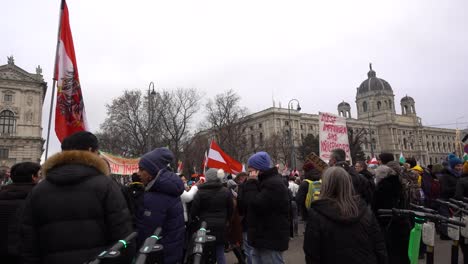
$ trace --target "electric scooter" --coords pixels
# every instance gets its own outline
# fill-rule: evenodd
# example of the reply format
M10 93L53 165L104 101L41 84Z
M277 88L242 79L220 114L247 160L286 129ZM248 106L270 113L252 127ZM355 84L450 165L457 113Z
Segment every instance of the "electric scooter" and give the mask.
M454 264L458 264L459 249L460 231L460 227L458 226L451 226L449 225L447 229L447 236L452 240L451 257L451 263ZM463 214L468 214L468 210L462 208L455 204L448 201L443 200L439 199L436 199L435 201L452 209L453 209L453 215L451 219L463 221Z
M137 232L133 232L124 239L120 240L107 250L102 251L93 261L89 262L86 263L89 264L99 264L102 262L108 263L112 263L112 260L116 260L120 255L121 257L121 250L127 248L127 244L129 244L131 240L135 238L137 234Z
M139 253L137 258L135 264L162 264L164 260L163 259L163 245L156 243L162 238L160 235L162 229L159 226L155 231L150 237L146 238L144 243L139 250Z
M418 211L392 208L394 209L379 209L378 211L379 217L404 216L414 217L414 226L410 233L410 239L408 247L408 256L411 264L416 264L418 263L420 243L422 235L423 229L423 224L429 220L435 222L446 222L453 225L458 226L465 226L465 223L452 219L441 216L436 214L426 213ZM428 228L426 232L426 241L430 244L435 244L429 240L433 239L435 235L434 228ZM432 258L430 261L434 259Z

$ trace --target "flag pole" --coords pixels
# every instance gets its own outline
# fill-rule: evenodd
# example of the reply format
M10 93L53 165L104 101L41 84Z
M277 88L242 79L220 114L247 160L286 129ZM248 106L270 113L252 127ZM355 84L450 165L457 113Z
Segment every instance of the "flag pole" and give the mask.
M57 40L55 57L54 66L54 70L51 99L49 116L48 127L46 145L45 155L45 159L49 158L48 157L49 144L51 125L52 117L52 113L54 104L55 92L55 88L57 81L56 77L57 65L57 58L59 45L60 41L61 23L63 13L64 5L64 1L66 0L61 0L61 5L60 10L58 27Z

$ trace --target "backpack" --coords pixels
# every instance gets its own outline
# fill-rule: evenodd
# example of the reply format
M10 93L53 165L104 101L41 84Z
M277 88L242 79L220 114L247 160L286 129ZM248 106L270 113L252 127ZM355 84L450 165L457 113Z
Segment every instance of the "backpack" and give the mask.
M306 180L309 184L308 190L305 201L305 206L306 208L310 208L311 203L316 200L318 199L320 192L321 184L321 180L317 181L313 181L306 179L305 182Z
M419 186L417 182L417 178L411 173L413 172L404 172L403 171L401 180L403 193L405 202L405 206L401 208L409 208L409 203L420 204L422 196L421 192L421 188Z
M435 200L439 198L440 198L441 190L441 186L440 181L436 178L432 178L431 180L431 184L430 188L429 197L430 200Z

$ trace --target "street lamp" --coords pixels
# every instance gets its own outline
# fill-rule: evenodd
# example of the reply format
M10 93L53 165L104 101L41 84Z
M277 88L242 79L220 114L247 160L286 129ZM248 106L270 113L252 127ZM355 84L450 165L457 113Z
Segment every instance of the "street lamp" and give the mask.
M288 103L288 109L289 127L289 139L291 146L291 170L292 168L296 169L296 163L294 141L293 143L292 132L293 134L292 127L291 114L292 104L294 101L297 102L297 106L296 110L299 112L301 109L299 101L296 99L291 99Z
M151 141L151 136L150 132L151 126L151 121L152 112L151 101L152 96L156 95L156 93L154 87L154 82L151 81L149 84L148 91L148 127L147 136L148 152L152 150Z
M374 156L374 148L373 144L375 143L375 140L373 140L371 130L370 113L370 111L368 111L368 117L369 137L370 146L371 156L371 160Z

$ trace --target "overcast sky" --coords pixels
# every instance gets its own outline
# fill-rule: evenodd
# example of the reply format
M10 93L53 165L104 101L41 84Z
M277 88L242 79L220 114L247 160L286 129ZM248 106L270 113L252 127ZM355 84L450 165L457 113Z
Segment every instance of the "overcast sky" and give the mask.
M439 1L424 0L416 1L271 1L219 1L172 1L67 0L86 112L91 131L98 130L106 115L105 106L126 89L140 89L147 92L149 81L155 81L156 89L184 87L201 89L207 98L229 89L236 91L242 98L242 104L252 113L272 106L272 97L284 107L291 98L299 99L304 113L336 112L337 104L344 100L352 105L352 116L356 116L355 96L357 87L367 78L368 63L372 62L378 77L387 80L393 88L396 103L407 94L415 99L417 112L425 125L442 124L453 129L457 120L460 128L468 125L467 103L468 70L468 1ZM6 64L8 55L14 55L16 65L33 73L37 65L41 65L45 80L50 84L43 110L44 139L46 134L57 32L60 1L15 0L3 1L0 19L0 64ZM60 150L56 134L51 132L51 153ZM401 112L399 102L396 106L397 113Z

